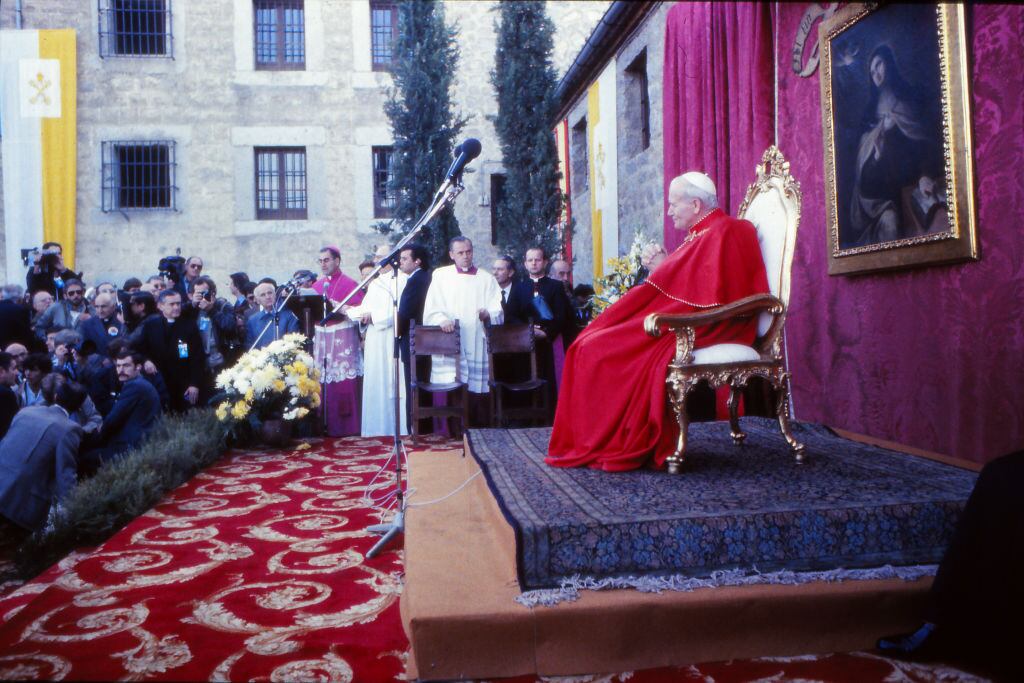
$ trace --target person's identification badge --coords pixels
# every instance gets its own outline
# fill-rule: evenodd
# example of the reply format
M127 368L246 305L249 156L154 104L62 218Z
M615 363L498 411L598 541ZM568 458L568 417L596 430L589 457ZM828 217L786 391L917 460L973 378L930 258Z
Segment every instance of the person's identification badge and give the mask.
M112 337L116 337L118 334L119 329L115 326L110 326L107 330L108 335Z
M178 341L178 350L179 358L183 359L187 359L189 356L188 347L187 343L183 341Z
M198 326L200 331L206 331L210 326L210 319L204 316L201 316L198 321Z

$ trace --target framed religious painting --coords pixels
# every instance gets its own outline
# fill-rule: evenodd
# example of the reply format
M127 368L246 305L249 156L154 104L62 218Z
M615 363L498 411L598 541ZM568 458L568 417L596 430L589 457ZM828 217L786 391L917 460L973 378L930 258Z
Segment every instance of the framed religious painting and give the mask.
M972 149L964 9L962 4L857 4L844 7L819 27L826 196L830 275L850 274L976 259L978 255L975 222Z

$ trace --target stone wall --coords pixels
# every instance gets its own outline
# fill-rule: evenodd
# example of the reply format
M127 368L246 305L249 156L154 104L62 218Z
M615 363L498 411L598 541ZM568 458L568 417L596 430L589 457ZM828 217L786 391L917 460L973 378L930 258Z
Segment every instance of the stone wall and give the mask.
M370 69L369 0L306 0L306 69L302 71L257 71L253 69L252 0L173 1L173 58L100 58L96 2L24 0L25 29L76 28L78 32L78 208L77 266L90 282L151 274L162 256L176 252L203 255L208 273L224 288L227 274L241 268L254 277L288 278L296 268L314 268L317 248L326 243L338 244L343 250L343 269L350 274L383 237L374 231L371 147L390 144L392 137L382 109L392 77ZM463 136L480 138L484 150L455 209L463 232L478 244L478 262L488 266L493 254L490 244L489 174L501 170L501 155L493 127L496 104L489 76L493 67L495 2L445 1L447 19L459 25L462 52L454 95L457 108L471 117ZM101 199L102 141L173 139L176 153L177 211L103 212ZM253 146L303 145L307 147L308 220L255 220ZM558 31L555 60L560 72L567 68L609 3L605 2L548 3ZM14 28L13 3L2 3L0 28ZM23 275L0 272L0 281L20 281Z
M663 76L665 21L667 12L674 3L666 2L658 5L616 52L616 90L619 256L628 250L636 231L641 230L648 239L660 241L665 204L663 193ZM573 248L574 262L574 283L589 283L593 278L590 189L579 177L573 177L571 203L574 222ZM644 149L641 140L641 112L639 83L630 69L641 55L645 61L648 91L650 138L649 145ZM572 131L587 116L587 96L585 91L570 106L568 118L571 142L573 136ZM570 168L586 168L586 160L578 158L584 147L570 143Z

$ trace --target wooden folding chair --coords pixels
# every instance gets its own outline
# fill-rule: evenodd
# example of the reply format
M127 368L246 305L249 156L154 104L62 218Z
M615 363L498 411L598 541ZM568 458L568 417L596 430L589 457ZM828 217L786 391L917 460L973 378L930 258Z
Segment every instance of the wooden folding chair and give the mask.
M413 444L418 446L419 426L419 419L429 417L456 418L460 420L460 434L464 432L468 425L468 385L461 377L461 364L459 360L461 350L459 324L456 320L453 332L445 332L438 326L423 326L410 321L409 337L411 368L416 369L416 357L440 355L451 356L455 359L455 381L447 383L436 383L418 380L415 371L411 372L410 383L412 394L412 428ZM454 392L459 396L458 405L433 406L433 394L448 394ZM431 404L426 406L420 405L420 391L426 392L431 397Z
M487 325L485 331L489 364L489 384L491 399L492 424L499 427L505 427L509 418L523 418L539 421L543 425L548 419L548 397L547 380L538 377L537 368L537 360L533 324L516 324L514 325ZM513 354L528 354L530 371L528 378L517 381L497 380L495 374L496 365L502 361L499 355L507 357ZM504 392L515 394L531 393L531 402L529 406L506 406Z

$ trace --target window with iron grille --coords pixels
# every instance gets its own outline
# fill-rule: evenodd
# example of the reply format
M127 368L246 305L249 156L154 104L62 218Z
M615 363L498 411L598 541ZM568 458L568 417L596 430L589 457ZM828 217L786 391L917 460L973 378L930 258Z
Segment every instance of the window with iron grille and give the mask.
M267 148L255 148L255 179L256 219L307 219L307 196L306 151L304 147L269 147Z
M102 146L102 211L107 212L125 210L176 210L176 193L175 176L176 166L174 141L103 141Z
M172 39L171 0L98 0L99 16L99 44L101 57L173 57Z
M393 48L397 35L398 11L396 2L371 0L370 6L371 14L371 45L372 65L373 71L390 71L393 59Z
M254 0L254 28L255 68L259 70L303 70L305 66L305 45L304 4L303 0Z
M396 196L390 186L393 176L392 164L393 156L393 147L372 147L373 165L374 211L374 218L386 218L391 217L396 204Z

